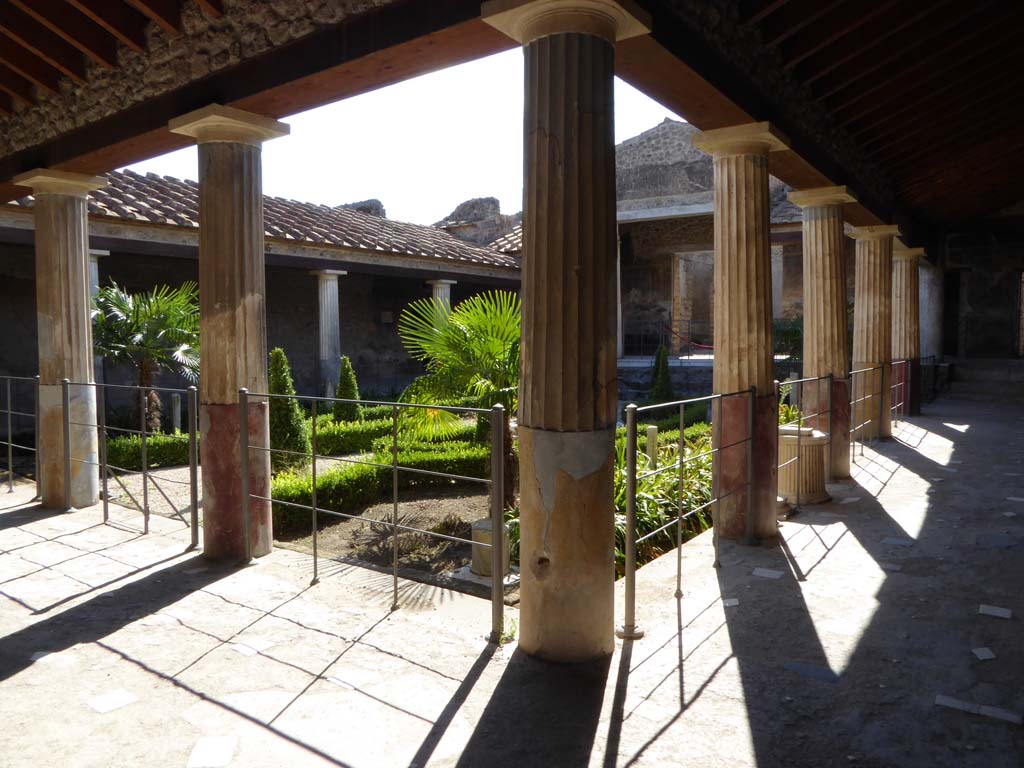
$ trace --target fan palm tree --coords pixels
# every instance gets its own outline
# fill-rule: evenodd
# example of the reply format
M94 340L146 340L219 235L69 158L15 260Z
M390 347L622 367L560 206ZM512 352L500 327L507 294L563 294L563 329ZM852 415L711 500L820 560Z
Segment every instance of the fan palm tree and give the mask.
M199 379L199 313L197 284L189 281L176 288L157 286L147 293L131 294L113 282L97 291L92 312L94 347L109 360L131 364L137 371L139 387L153 386L155 376L162 368L179 374L192 383ZM160 430L160 402L157 393L150 391L148 395L148 428L153 431Z
M427 373L413 381L402 395L403 401L423 404L454 405L487 408L499 403L505 406L505 452L506 502L513 500L515 462L509 425L510 415L517 409L520 357L521 310L518 295L507 291L490 291L475 295L450 308L447 303L431 299L422 299L412 302L399 317L398 332L408 353L425 364ZM405 422L417 433L445 437L458 422L458 415L438 409L415 409Z

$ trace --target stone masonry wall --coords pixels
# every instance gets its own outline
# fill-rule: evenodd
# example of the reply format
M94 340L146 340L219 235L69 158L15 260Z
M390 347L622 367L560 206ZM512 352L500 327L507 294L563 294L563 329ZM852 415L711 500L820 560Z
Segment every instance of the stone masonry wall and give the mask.
M193 2L185 4L182 15L183 35L172 35L153 24L148 25L146 52L138 53L122 45L118 50L119 68L110 69L94 64L88 66L86 83L77 85L64 78L58 94L38 93L39 103L31 109L0 118L0 154L4 155L45 142L67 131L93 123L128 107L173 90L302 37L316 30L372 8L386 5L394 0L225 0L223 17L210 20Z

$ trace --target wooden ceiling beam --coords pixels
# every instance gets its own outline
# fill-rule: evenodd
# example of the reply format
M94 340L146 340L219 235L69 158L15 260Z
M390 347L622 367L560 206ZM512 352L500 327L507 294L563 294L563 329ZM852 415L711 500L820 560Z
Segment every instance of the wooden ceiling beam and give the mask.
M60 0L9 0L13 5L21 10L58 36L101 65L113 69L117 64L117 42L109 33L97 25L87 16Z
M970 170L972 175L979 176L996 169L1019 178L1019 170L1011 163L1006 163L1006 156L1013 153L1024 144L1024 139L1018 138L990 144L977 146L962 154L948 157L943 163L898 185L896 190L909 192L934 189L938 192L938 184L948 179L950 175Z
M830 76L814 80L814 90L817 100L828 100L860 81L880 71L888 74L900 71L905 62L913 62L921 55L921 51L934 50L955 44L964 35L964 25L970 18L986 13L995 0L980 0L975 3L967 4L962 13L951 14L941 23L922 25L898 44L889 46L884 52L865 53L854 58ZM869 82L876 86L889 78L875 76ZM834 105L840 109L850 100L845 96Z
M814 28L802 30L781 46L786 70L791 70L809 57L826 48L845 36L850 34L897 4L901 0L887 0L870 9L864 9L860 3L848 3L831 16L831 23L827 30L823 29L824 24L818 24Z
M849 0L811 0L810 2L792 3L781 9L761 25L762 39L766 46L773 48L778 46L831 12L840 7Z
M0 61L11 69L50 93L56 93L59 87L61 74L49 64L19 44L0 34Z
M67 3L89 18L126 46L137 52L144 52L146 44L145 29L148 19L121 0L66 0Z
M882 91L887 95L890 89L896 89L909 81L912 88L932 77L933 70L951 62L956 63L963 59L963 54L979 48L984 52L1009 38L1008 31L1013 29L1012 22L1018 11L1011 7L1011 14L992 14L966 33L955 27L939 38L933 39L927 47L904 52L889 63L890 70L899 73L893 78L876 77L863 81L859 87L844 90L841 97L829 109L833 114L845 112Z
M918 110L922 104L940 103L940 96L963 89L968 89L970 83L976 79L987 80L989 75L1007 68L1007 61L1021 57L1021 52L1014 47L1004 46L1003 56L982 58L980 53L960 62L950 62L949 66L935 69L927 80L921 81L912 89L913 95L908 97L908 89L888 91L883 99L872 102L869 108L853 115L838 124L839 129L854 126L847 134L855 140L859 137L893 121L901 115ZM964 66L967 61L973 62L976 57L982 59L976 67ZM869 115L875 116L869 121L858 120Z
M906 168L921 163L921 158L929 155L940 159L966 151L979 143L993 136L999 136L1005 127L1021 120L1021 109L1015 104L1010 104L1003 111L986 115L984 121L976 121L968 127L956 132L951 131L943 133L941 137L931 143L920 142L909 148L878 159L884 172L890 173L898 179ZM924 167L926 168L936 166L934 162Z
M15 110L13 99L6 93L0 91L0 112L7 114L13 114Z
M166 31L173 34L181 34L181 10L178 0L126 0L137 10Z
M796 79L806 85L812 85L855 58L871 52L905 30L919 24L930 15L952 4L957 0L938 0L932 3L919 4L911 0L901 0L891 14L882 14L860 29L857 34L844 36L833 45L823 49L802 63L796 70Z
M747 24L757 24L786 4L788 0L770 0L766 2L747 19Z
M81 52L30 17L7 3L2 3L0 7L0 31L46 62L77 82L84 82L86 71L85 61Z
M32 82L22 76L5 65L0 64L0 89L27 105L34 104L36 101Z

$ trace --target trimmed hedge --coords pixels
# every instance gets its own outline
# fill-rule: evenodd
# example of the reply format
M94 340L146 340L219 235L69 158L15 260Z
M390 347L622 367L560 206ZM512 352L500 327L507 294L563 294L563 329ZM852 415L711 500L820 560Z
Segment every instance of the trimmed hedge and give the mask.
M317 475L317 508L352 514L390 496L393 470L388 466L371 466L360 464L349 464ZM400 449L398 460L400 466L472 477L486 478L489 465L489 447L464 442L433 443L427 448ZM286 472L278 475L272 481L271 497L277 501L308 505L312 503L312 478L306 473ZM310 521L309 512L275 503L273 507L274 530L283 531L308 529ZM399 471L399 488L447 486L455 482L451 479ZM373 462L389 465L391 458L389 452L374 454Z
M372 451L375 439L391 434L393 422L389 419L380 419L355 422L336 422L319 418L317 424L317 455L333 456Z
M174 435L156 434L147 435L147 468L188 465L188 434L178 433ZM141 436L132 434L108 438L106 446L108 464L130 471L142 471L141 453ZM197 435L197 450L199 439Z
M671 444L677 444L679 440L678 420L674 420L671 428L664 428L659 423L658 442L659 447L664 447ZM704 421L685 428L685 438L687 442L693 442L706 437L710 437L712 430L712 426ZM616 449L624 452L626 439L626 428L619 428L616 432ZM638 428L637 442L640 450L645 450L646 442L646 429Z

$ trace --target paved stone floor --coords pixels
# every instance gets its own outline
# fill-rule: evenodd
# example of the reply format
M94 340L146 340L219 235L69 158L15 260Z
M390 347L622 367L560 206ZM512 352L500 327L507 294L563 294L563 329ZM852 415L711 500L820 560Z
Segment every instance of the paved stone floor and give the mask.
M682 548L682 599L675 600L677 558L674 552L639 571L638 614L647 634L598 667L555 667L525 658L511 646L487 646L489 603L413 582L400 583L402 609L392 613L389 576L323 560L321 583L310 587L310 557L283 549L241 571L210 566L187 548L187 532L179 522L153 516L153 534L140 536L138 514L116 509L113 525L103 526L96 508L64 515L33 506L27 484L0 500L0 766L605 766L1020 766L1024 761L1024 633L1023 502L1024 496L1024 405L946 398L898 431L899 439L858 456L856 483L831 487L835 501L808 509L784 524L778 546L756 548L722 545L723 569L713 570L710 536L699 537ZM982 604L1011 610L1010 619L978 613ZM971 651L988 647L996 658L981 660Z

